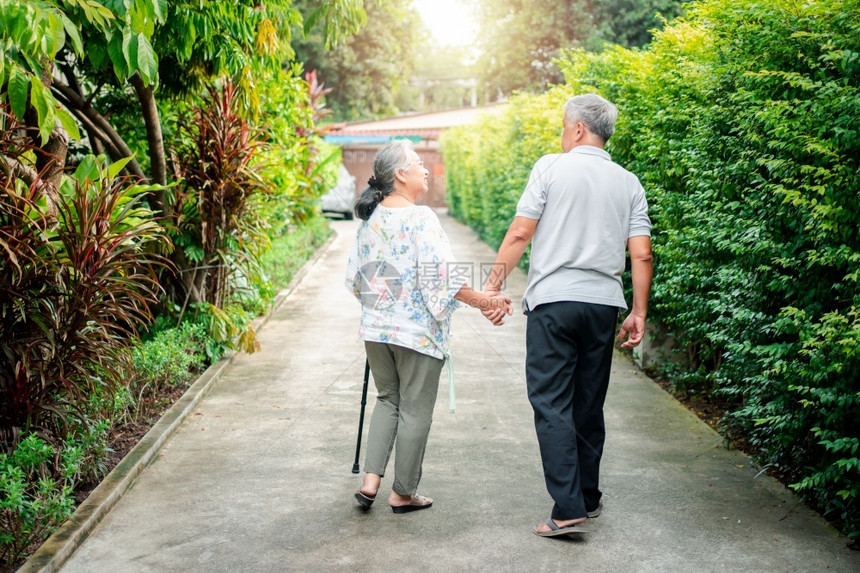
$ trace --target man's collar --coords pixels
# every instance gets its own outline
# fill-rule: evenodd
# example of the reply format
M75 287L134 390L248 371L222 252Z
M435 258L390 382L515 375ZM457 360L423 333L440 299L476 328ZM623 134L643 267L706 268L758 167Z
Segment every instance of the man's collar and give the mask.
M593 146L589 145L580 145L571 149L568 153L575 154L584 154L597 156L607 160L611 160L611 156L605 150L598 147Z

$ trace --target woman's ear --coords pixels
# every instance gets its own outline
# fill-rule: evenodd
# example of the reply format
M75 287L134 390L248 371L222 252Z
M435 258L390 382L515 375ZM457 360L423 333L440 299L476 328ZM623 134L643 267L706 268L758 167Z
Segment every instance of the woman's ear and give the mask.
M395 180L399 180L402 184L406 182L405 172L402 170L396 170L394 176L395 176Z

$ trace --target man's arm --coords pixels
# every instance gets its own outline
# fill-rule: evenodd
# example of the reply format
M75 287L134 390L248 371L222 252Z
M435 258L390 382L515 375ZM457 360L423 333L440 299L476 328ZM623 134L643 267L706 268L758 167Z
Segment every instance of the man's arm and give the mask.
M526 248L533 237L539 220L516 216L511 224L501 245L492 272L485 285L485 291L494 292L500 291L504 281L513 268L518 264Z
M653 274L653 259L650 236L645 235L628 238L628 249L631 260L631 270L633 289L633 302L631 312L623 323L617 340L628 339L620 345L625 348L631 348L637 346L641 341L645 332L645 322L647 315L647 310Z
M485 292L494 293L500 292L505 279L511 271L519 262L526 248L533 237L538 223L538 219L531 219L524 217L516 216L510 225L499 251L491 273L485 285ZM490 309L482 311L482 314L497 326L503 324L505 315L510 315L514 312L512 306L508 305L506 309Z

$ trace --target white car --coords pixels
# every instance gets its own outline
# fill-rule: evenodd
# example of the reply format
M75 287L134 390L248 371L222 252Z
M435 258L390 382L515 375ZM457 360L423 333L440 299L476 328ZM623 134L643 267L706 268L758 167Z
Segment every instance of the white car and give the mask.
M348 220L353 219L353 210L356 194L355 178L342 164L339 169L339 176L337 184L326 192L321 198L321 209L324 214L337 214Z

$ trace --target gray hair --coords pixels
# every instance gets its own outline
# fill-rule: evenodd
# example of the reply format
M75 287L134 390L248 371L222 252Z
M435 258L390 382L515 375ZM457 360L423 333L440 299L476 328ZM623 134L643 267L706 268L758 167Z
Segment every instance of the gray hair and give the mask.
M582 121L590 132L602 138L605 144L614 132L618 112L616 106L607 100L595 94L584 94L570 98L564 105L565 117L571 122Z
M364 220L368 220L378 204L393 191L396 173L404 171L408 171L412 165L408 152L414 150L414 146L411 141L403 139L397 139L391 141L378 151L374 160L374 175L368 182L368 186L355 203L354 210L357 217Z

